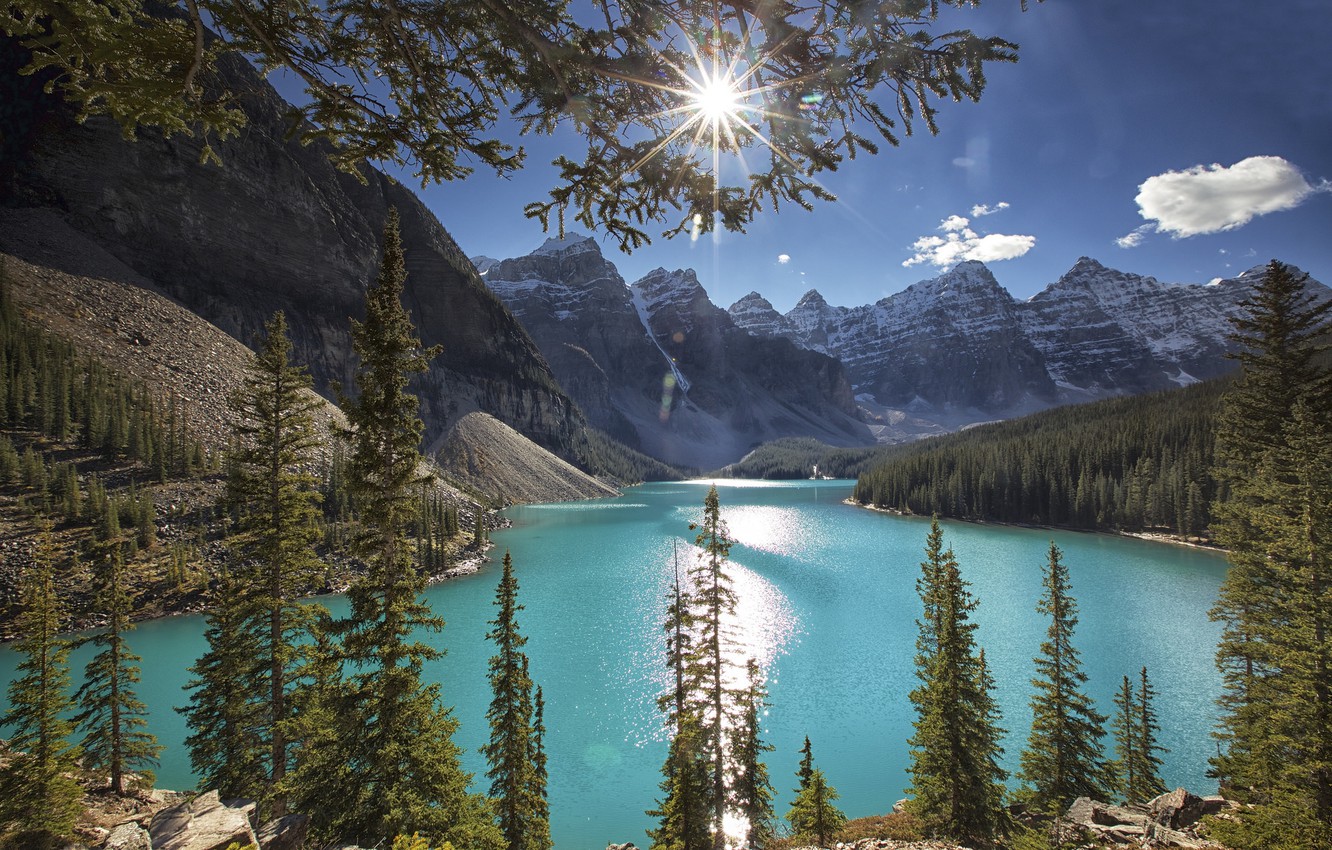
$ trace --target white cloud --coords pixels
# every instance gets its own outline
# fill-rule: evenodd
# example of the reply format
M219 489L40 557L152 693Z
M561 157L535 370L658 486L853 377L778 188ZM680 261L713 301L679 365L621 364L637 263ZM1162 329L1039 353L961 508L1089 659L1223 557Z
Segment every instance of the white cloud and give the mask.
M1002 201L991 207L984 204L977 204L971 208L971 217L976 218L993 214L1008 208L1011 204Z
M790 255L783 253L778 255L777 262L784 265L789 263L791 259Z
M1180 238L1231 230L1242 226L1257 216L1294 208L1315 193L1332 191L1332 185L1325 181L1312 186L1295 165L1278 156L1256 156L1244 159L1228 167L1219 164L1198 165L1183 171L1172 171L1150 177L1140 185L1136 199L1141 217L1148 220L1152 229Z
M942 221L938 229L943 232L943 236L933 234L920 237L911 245L914 255L902 263L904 268L928 262L940 268L947 268L967 260L990 262L1023 256L1036 244L1036 237L1027 235L987 234L982 236L970 227L970 219L957 215L952 215ZM979 214L984 215L1007 207L1008 203L1004 203Z
M978 164L976 159L963 156L965 157L957 157L952 160L952 164L955 166L966 169L972 168Z
M1157 226L1149 223L1140 226L1124 236L1115 239L1115 244L1121 248L1128 249L1136 247L1142 243L1148 233L1152 232Z
M1034 236L1022 235L989 234L975 241L962 259L990 262L1011 259L1023 256L1034 247L1036 240Z

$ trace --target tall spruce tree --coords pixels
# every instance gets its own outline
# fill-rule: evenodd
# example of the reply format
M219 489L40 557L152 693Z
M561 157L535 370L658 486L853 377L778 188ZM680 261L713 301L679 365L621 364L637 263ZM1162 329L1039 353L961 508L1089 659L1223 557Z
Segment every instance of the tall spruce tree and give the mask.
M70 833L80 812L81 789L75 779L79 750L68 741L74 729L67 716L74 705L68 693L70 684L68 664L69 642L59 635L62 609L55 587L53 546L48 527L36 537L32 563L21 577L22 607L15 624L21 637L14 646L23 659L17 666L18 677L9 684L8 695L9 708L0 721L11 730L6 763L0 770L0 825L20 832L18 846L43 847Z
M1168 791L1160 773L1162 761L1157 754L1169 751L1158 743L1159 725L1153 703L1156 693L1151 685L1145 665L1141 668L1136 691L1126 675L1115 701L1116 709L1112 725L1115 738L1117 759L1114 763L1121 795L1126 802L1145 802Z
M1332 593L1332 427L1332 374L1320 364L1332 306L1309 289L1307 277L1274 260L1233 323L1241 368L1239 378L1225 396L1217 440L1221 475L1231 494L1214 525L1218 541L1228 548L1231 566L1212 614L1224 624L1216 660L1225 680L1219 736L1224 747L1212 764L1226 789L1256 805L1222 839L1239 847L1263 847L1277 836L1291 849L1332 845Z
M530 781L530 796L532 801L533 815L528 842L529 847L550 848L553 844L550 829L550 814L547 789L548 783L548 762L545 745L546 728L544 719L545 711L545 702L542 688L538 684L534 698L534 714L531 745L533 760Z
M238 533L231 539L242 554L239 592L252 602L248 619L239 627L253 633L253 671L246 676L255 684L260 724L251 732L267 741L265 787L258 799L265 819L286 815L287 799L278 789L291 765L290 728L294 710L292 692L297 686L298 647L317 615L318 607L299 603L300 597L323 567L312 548L319 537L317 480L310 470L319 442L312 415L319 402L310 392L311 380L302 367L293 366L285 316L280 310L271 318L239 391L229 400L236 446L229 460L228 504L238 519Z
M1031 682L1036 691L1032 698L1033 721L1026 749L1021 753L1019 776L1024 783L1023 794L1036 811L1057 813L1081 795L1103 800L1111 778L1102 753L1105 717L1095 711L1093 702L1081 691L1087 679L1081 668L1078 652L1071 643L1077 620L1077 608L1060 550L1052 541L1044 574L1044 591L1036 610L1051 617L1046 638L1035 661L1038 676Z
M1129 678L1126 674L1115 697L1115 711L1111 718L1111 730L1115 740L1116 759L1111 764L1116 776L1116 787L1125 803L1146 799L1139 796L1140 789L1139 762L1137 757L1139 744L1139 726L1137 698Z
M108 546L99 560L94 576L98 608L107 616L106 626L85 640L102 648L86 665L83 683L75 696L81 710L74 722L85 731L81 744L84 769L108 774L110 791L118 795L127 794L126 774L137 774L144 785L151 786L153 775L149 769L158 763L157 758L162 748L147 730L147 708L133 690L140 680L139 658L128 646L126 635L135 628L130 619L131 599L127 590L123 553L118 545Z
M254 628L255 607L245 585L236 578L233 567L227 565L209 587L210 608L205 616L207 651L188 669L193 676L184 687L191 692L188 705L176 710L185 715L190 732L185 741L193 770L202 787L218 790L223 797L257 799L266 792L266 747L257 732L263 725L263 708L257 697L261 692L255 679L259 648Z
M803 791L794 799L786 817L795 838L815 842L816 847L831 848L835 835L847 822L843 812L834 805L840 794L827 781L821 769L813 768Z
M774 835L774 822L773 791L767 768L762 759L763 753L773 751L773 746L762 739L761 720L767 706L767 695L762 672L756 660L751 658L747 663L747 687L739 694L738 709L738 725L733 731L731 746L731 761L735 769L732 791L735 799L735 811L745 824L745 833L739 845L746 850L759 850L767 845Z
M732 544L726 523L721 517L718 493L714 484L705 496L703 521L690 527L699 530L694 543L701 549L690 571L691 604L697 611L697 637L686 668L687 689L699 699L698 724L702 745L710 763L711 798L709 802L714 850L723 850L725 843L724 820L729 804L726 730L733 724L734 701L726 682L726 664L731 641L728 624L734 617L736 598L725 567Z
M798 794L807 788L813 769L812 745L809 738L806 734L800 753L801 757L797 771L798 785L794 792Z
M514 573L510 554L506 552L494 603L499 610L486 637L495 644L497 652L489 661L489 678L493 696L487 714L490 727L490 740L481 748L488 764L487 776L491 781L490 793L499 827L504 836L507 850L549 850L549 841L542 845L540 836L548 836L549 824L540 824L540 801L544 796L544 787L539 784L537 774L533 687L528 671L528 659L521 649L528 639L519 632L517 613L524 608L517 601L518 583Z
M444 626L420 595L425 583L408 536L413 526L422 475L418 450L423 430L416 397L406 392L411 375L425 371L437 348L424 349L400 300L406 276L396 210L390 210L385 229L382 265L376 283L367 293L365 321L352 323L353 348L358 358L356 397L340 399L350 425L347 487L360 512L360 525L352 550L366 563L367 573L349 589L350 614L335 624L347 678L339 717L341 749L348 767L314 823L318 834L369 844L416 832L437 841L468 847L497 847L503 842L483 797L468 792L471 776L462 770L453 737L458 723L440 703L440 685L422 683L422 667L442 654L419 636Z
M917 713L911 744L911 810L920 818L928 832L966 843L989 843L999 831L1006 773L997 763L1002 751L998 742L1003 731L995 727L995 706L987 688L989 680L974 641L975 624L968 621L976 605L951 550L943 550L942 532L936 518L927 537L926 556L917 586L924 608L917 641L916 667L921 684L909 694Z
M711 847L708 772L709 763L701 745L697 702L691 699L686 670L693 648L694 617L690 610L690 596L682 586L677 545L673 559L673 580L668 591L666 617L663 626L666 638L666 663L672 678L672 687L658 698L658 706L665 716L670 741L667 756L662 768L663 778L660 787L664 795L657 808L646 813L658 819L658 827L650 832L653 850L707 850Z

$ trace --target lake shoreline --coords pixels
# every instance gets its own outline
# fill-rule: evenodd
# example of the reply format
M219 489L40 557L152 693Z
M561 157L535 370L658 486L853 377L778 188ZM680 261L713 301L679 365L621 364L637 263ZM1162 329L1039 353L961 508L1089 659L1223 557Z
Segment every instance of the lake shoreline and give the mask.
M1162 543L1226 555L1229 551L1213 544L1197 542L1185 539L1178 535L1160 532L1135 532L1072 528L1053 525L948 517L942 517L946 520L984 526L1007 527L1041 530L1049 530L1087 534L1096 534ZM873 512L902 517L925 518L921 515L862 503L849 497L843 500L844 504Z

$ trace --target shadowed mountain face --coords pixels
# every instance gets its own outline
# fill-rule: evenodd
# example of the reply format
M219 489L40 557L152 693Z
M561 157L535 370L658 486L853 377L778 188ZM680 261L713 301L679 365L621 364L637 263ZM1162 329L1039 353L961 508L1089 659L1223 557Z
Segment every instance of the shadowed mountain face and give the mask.
M811 435L838 446L873 443L872 434L859 419L844 368L833 358L800 349L785 339L761 339L740 330L726 312L713 305L691 271L655 271L629 287L591 239L573 236L550 241L528 256L500 261L483 257L473 259L489 286L510 308L534 337L559 379L595 425L647 453L674 463L715 467L737 459L758 443L784 436Z
M429 449L437 449L450 426L472 411L486 412L566 458L585 420L561 389L524 329L480 281L471 264L439 222L410 191L374 169L363 168L364 182L332 168L322 142L303 146L286 140L288 106L250 67L238 59L225 64L225 75L248 92L243 103L250 121L237 138L213 143L224 165L199 165L202 140L142 132L130 143L110 121L96 118L78 126L54 102L31 102L27 112L41 116L0 181L0 203L9 206L55 209L71 227L95 242L158 289L244 342L250 343L274 310L286 311L298 361L309 364L319 392L331 396L335 383L350 385L353 363L348 321L363 314L364 291L376 276L382 230L390 205L398 208L408 273L404 299L426 345L440 343L444 350L417 385ZM29 100L41 94L23 90Z

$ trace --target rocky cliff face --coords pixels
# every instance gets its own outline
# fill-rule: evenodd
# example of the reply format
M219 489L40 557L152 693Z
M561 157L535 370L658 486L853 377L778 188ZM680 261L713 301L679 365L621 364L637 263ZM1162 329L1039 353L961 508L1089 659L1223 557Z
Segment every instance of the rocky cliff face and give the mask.
M813 290L785 315L778 314L758 293L751 293L729 309L738 325L759 336L788 338L804 348L837 356L846 366L861 403L883 415L911 413L954 426L982 419L1015 415L1059 403L1156 390L1217 376L1234 365L1227 359L1229 320L1264 271L1261 265L1235 278L1206 285L1165 284L1149 277L1114 271L1085 256L1067 273L1026 302L1015 302L983 264L971 261L874 304L850 308L831 306ZM1326 298L1332 293L1317 283Z
M782 436L812 435L841 446L873 442L869 430L857 420L854 400L841 365L831 358L799 349L785 340L757 338L740 330L726 313L712 304L692 272L657 270L629 288L591 239L576 236L550 241L528 256L513 259L473 258L488 285L524 323L561 382L596 425L633 446L666 461L689 465L718 466L736 459L757 443Z
M482 257L475 260L488 287L506 304L536 342L561 385L575 399L591 423L634 448L642 444L628 415L644 415L644 399L655 405L660 397L664 367L662 355L649 339L636 312L629 289L613 265L605 260L594 240L577 236L562 240L551 239L531 255L500 261Z
M426 345L440 343L444 349L418 387L428 447L437 448L451 426L472 410L485 411L565 457L584 421L519 323L484 286L448 233L410 191L374 169L364 168L364 182L331 168L323 144L304 146L286 141L288 106L249 66L236 59L224 71L244 91L249 124L237 138L215 144L224 165L198 165L201 140L142 132L130 143L110 121L94 119L78 126L54 104L35 105L42 118L0 186L0 205L56 210L67 223L165 293L242 341L250 342L273 310L286 310L297 358L309 365L319 391L328 396L333 382L349 383L353 367L348 320L362 314L364 292L375 276L383 225L390 205L399 208L408 275L404 299Z
M1023 305L1024 331L1045 354L1052 377L1062 385L1096 395L1143 392L1215 377L1234 365L1223 356L1228 350L1229 319L1264 272L1261 265L1237 277L1206 285L1169 285L1152 278L1113 270L1084 256L1064 275Z

